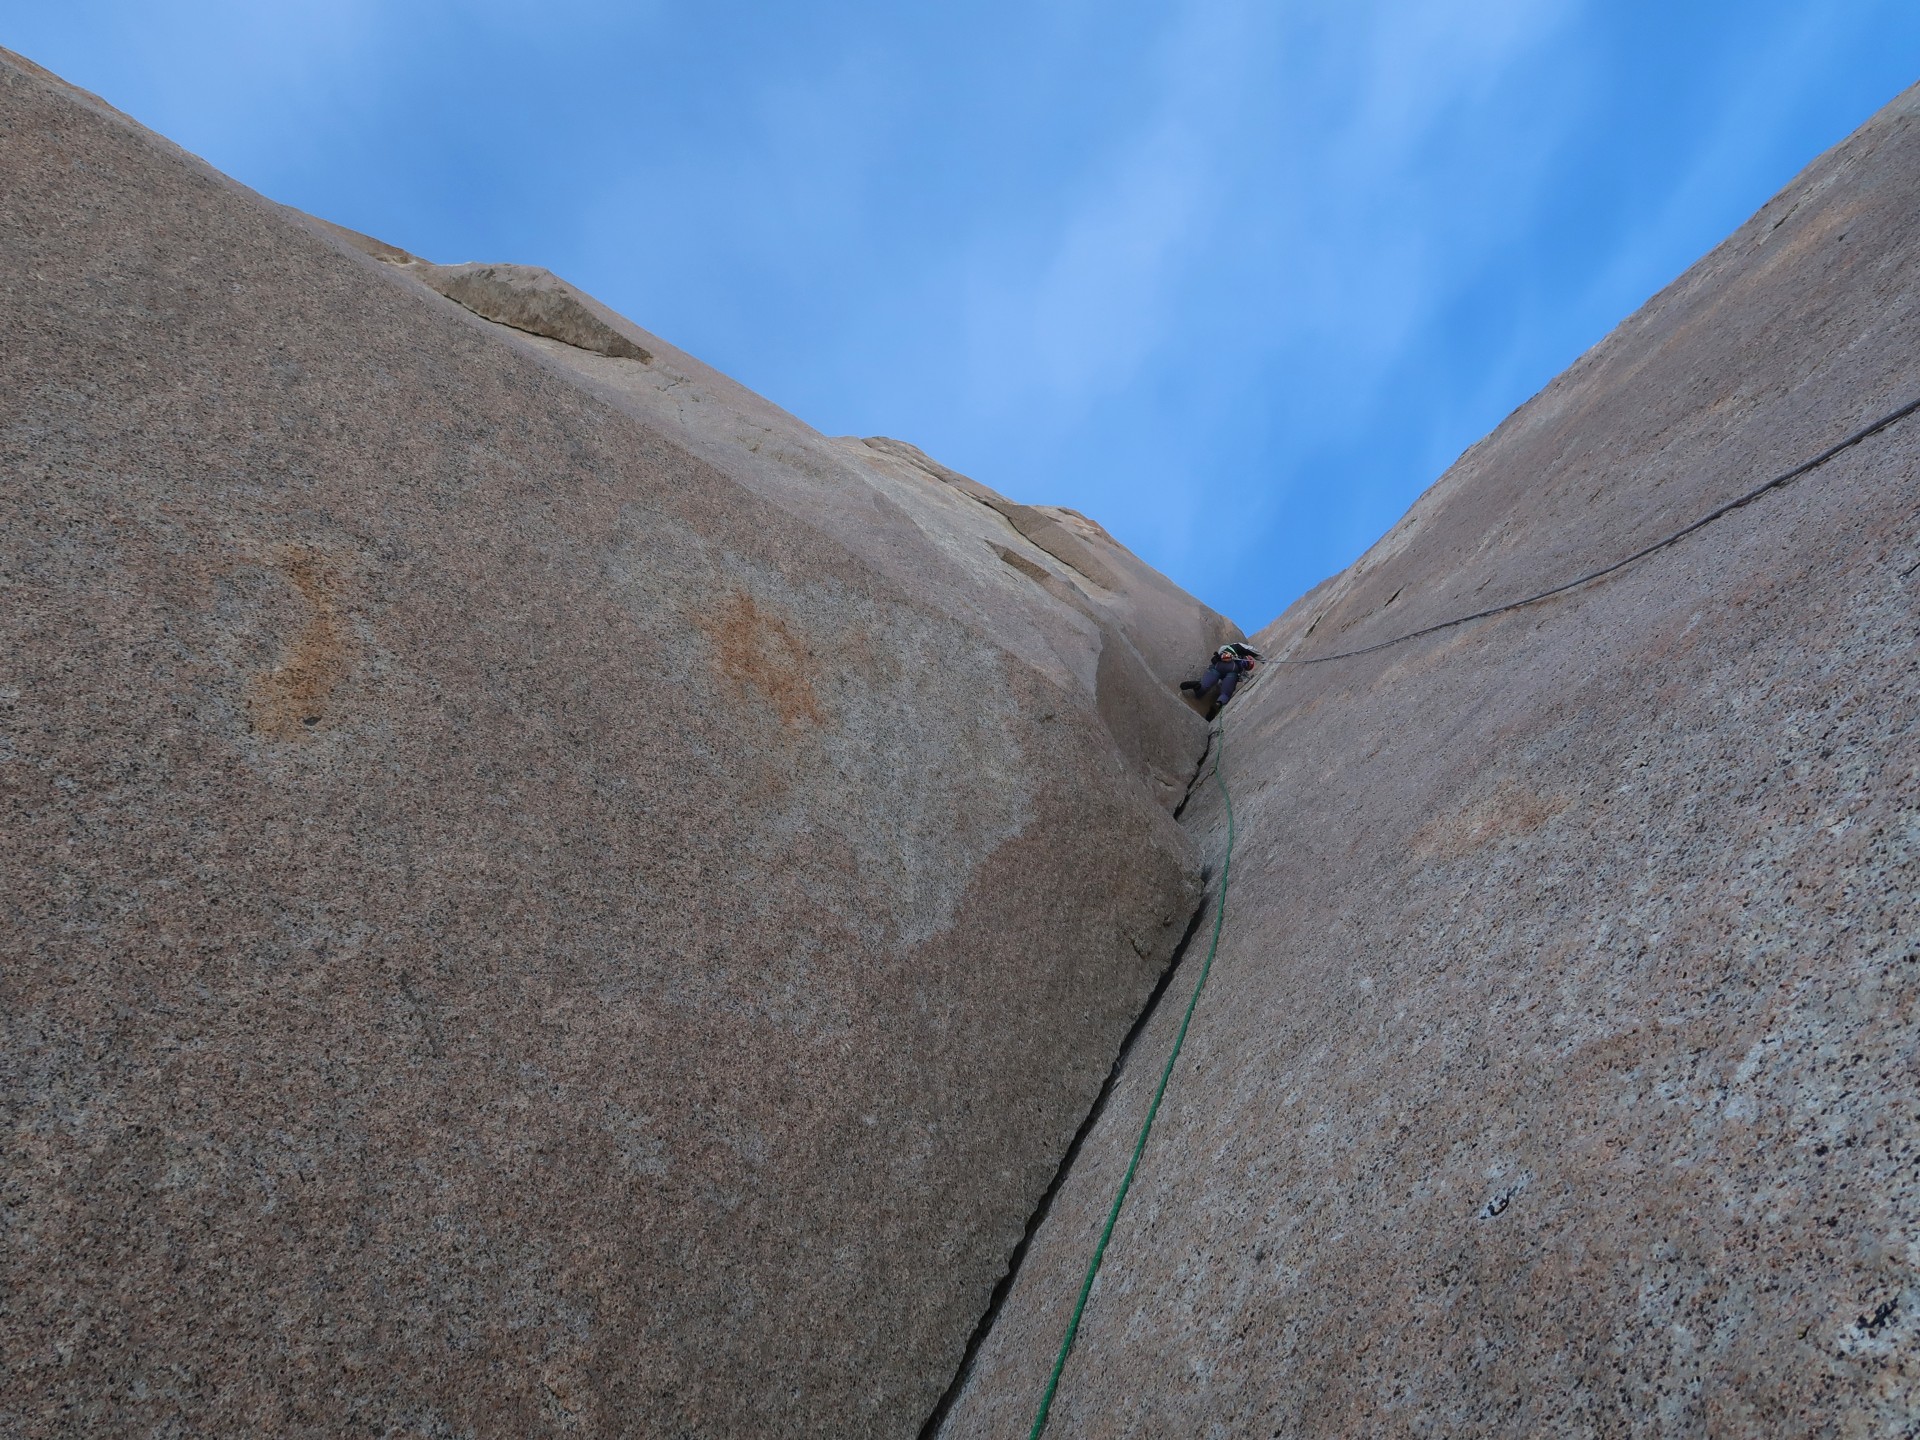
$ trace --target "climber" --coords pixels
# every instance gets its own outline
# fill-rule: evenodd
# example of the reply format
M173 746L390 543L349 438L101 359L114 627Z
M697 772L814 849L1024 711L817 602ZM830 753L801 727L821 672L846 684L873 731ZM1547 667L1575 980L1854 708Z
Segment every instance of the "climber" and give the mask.
M1234 643L1222 646L1214 654L1208 669L1199 681L1182 681L1180 689L1195 695L1202 703L1213 700L1208 715L1209 719L1230 701L1242 675L1252 671L1261 657L1258 652L1243 644Z

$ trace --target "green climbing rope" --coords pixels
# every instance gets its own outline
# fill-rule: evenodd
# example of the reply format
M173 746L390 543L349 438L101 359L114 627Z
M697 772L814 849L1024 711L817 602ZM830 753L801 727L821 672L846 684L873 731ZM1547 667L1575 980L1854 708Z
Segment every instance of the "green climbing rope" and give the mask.
M1227 842L1216 902L1216 912L1208 951L1137 1139L1129 1163L1111 1207L1078 1296L1031 1429L1029 1440L1038 1440L1046 1425L1055 1393L1079 1329L1084 1310L1120 1212L1129 1191L1155 1119L1215 957L1221 933L1235 835L1231 797L1221 773L1224 757L1224 725L1214 731L1218 749L1213 776L1222 793L1227 819Z

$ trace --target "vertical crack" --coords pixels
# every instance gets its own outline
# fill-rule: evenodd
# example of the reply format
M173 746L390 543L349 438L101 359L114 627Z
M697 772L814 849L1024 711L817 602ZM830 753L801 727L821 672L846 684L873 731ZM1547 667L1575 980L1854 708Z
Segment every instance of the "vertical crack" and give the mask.
M1201 898L1167 964L1141 1010L1127 1032L1107 1076L1062 1157L1051 1180L1026 1223L1023 1233L1010 1255L1006 1269L991 1292L986 1308L972 1331L955 1374L919 1431L918 1440L934 1440L969 1381L978 1357L1016 1281L1030 1247L1071 1171L1088 1137L1098 1123L1142 1033L1150 1023L1200 927L1212 897L1210 866L1201 874ZM1203 752L1175 818L1185 809L1202 777L1214 743L1210 728L1207 749Z
M919 1432L919 1440L934 1440L968 1381L978 1355L990 1333L1018 1275L1031 1244L1048 1215L1055 1198L1066 1181L1085 1142L1099 1120L1141 1034L1152 1019L1206 913L1212 894L1207 890L1189 922L1169 962L1124 1039L1110 1071L1063 1156L1052 1179L1029 1218L1022 1235L1009 1257L1008 1267L992 1291L987 1306L971 1334L956 1373ZM1202 874L1203 886L1210 877L1210 868Z
M1183 799L1173 812L1173 817L1177 822L1183 815L1203 777L1208 760L1213 752L1215 735L1213 728L1209 726L1206 746L1196 765Z
M1212 898L1213 867L1208 865L1200 874L1200 899L1168 962L1126 1034L1092 1104L1057 1165L1052 1179L1033 1210L1007 1263L967 1341L958 1366L920 1429L920 1440L935 1440L973 1375L973 1366L1015 1285L1031 1244L1054 1207L1054 1198L1066 1184L1083 1145L1106 1111L1106 1104L1133 1054L1133 1049L1160 1007L1160 1002L1187 955L1187 949L1206 914L1206 907ZM1178 821L1206 772L1206 763L1213 754L1213 727L1208 725L1206 747L1194 764L1194 773L1187 783L1187 793L1172 814Z

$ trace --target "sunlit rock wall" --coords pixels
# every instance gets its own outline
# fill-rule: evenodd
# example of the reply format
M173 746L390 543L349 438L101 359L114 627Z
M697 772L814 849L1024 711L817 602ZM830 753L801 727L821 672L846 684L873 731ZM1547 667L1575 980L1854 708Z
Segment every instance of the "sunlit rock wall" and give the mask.
M1239 835L1220 954L1063 1380L1048 1436L1908 1436L1920 1411L1920 481L1920 415L1615 576L1552 601L1348 661L1271 669L1226 712L1225 765ZM1361 562L1304 599L1256 641L1295 660L1334 654L1538 592L1647 546L1920 396L1920 93L1910 90L1464 457ZM1024 1437L1182 1006L1163 1005L1051 1212L943 1434ZM1221 857L1226 816L1211 785L1186 814Z

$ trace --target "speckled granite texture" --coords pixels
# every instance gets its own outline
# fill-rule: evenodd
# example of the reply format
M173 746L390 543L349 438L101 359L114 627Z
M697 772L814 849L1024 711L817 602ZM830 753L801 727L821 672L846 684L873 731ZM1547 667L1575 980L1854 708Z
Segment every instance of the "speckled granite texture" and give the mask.
M1108 584L1077 571L952 479L899 454L821 436L650 336L598 354L482 319L363 246L243 190L99 104L0 53L0 957L1 1435L910 1436L950 1377L991 1286L1196 902L1194 848L1167 813L1206 743L1169 684L1225 624L1088 527ZM516 323L541 326L587 302L551 287ZM1153 724L1108 726L1130 688Z
M1066 1373L1048 1437L1920 1436L1920 416L1647 561L1559 600L1349 662L1269 671L1228 711L1226 761L1240 834L1220 955ZM1657 539L1920 394L1920 92L1908 92L1467 455L1362 562L1302 601L1257 642L1276 654L1326 655L1541 590ZM1023 1437L1181 1007L1159 1011L1036 1242L943 1436ZM1210 786L1186 814L1219 852L1223 816Z

